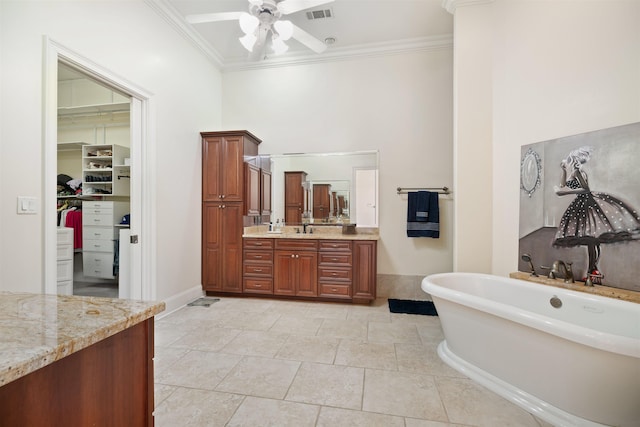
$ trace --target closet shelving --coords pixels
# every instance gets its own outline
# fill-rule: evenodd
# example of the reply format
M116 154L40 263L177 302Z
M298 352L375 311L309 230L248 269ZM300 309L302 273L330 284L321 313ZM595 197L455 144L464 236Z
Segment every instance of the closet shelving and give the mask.
M130 151L128 147L112 144L103 144L99 145L87 145L82 147L82 180L83 196L124 196L128 197L130 194L130 166L127 164L130 157Z

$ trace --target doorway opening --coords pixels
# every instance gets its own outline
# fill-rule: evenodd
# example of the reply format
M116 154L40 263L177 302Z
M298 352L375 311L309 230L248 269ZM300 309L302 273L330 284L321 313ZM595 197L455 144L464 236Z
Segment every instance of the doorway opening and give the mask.
M129 294L129 279L120 273L130 271L125 245L130 223L131 136L130 115L131 97L94 79L63 62L58 63L57 147L57 250L57 294L106 297L114 298Z
M43 198L45 207L44 224L44 292L155 300L154 265L155 260L152 206L155 193L152 166L151 104L150 94L89 60L45 37L44 98L44 163L45 181Z

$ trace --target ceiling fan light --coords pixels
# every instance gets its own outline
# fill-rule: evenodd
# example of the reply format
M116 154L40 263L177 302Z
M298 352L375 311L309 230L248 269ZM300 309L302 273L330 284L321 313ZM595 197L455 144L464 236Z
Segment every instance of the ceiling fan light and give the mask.
M285 41L291 38L293 34L293 25L291 21L285 20L279 20L274 23L273 26L277 32L281 40Z
M279 54L285 53L288 49L288 47L284 42L281 37L274 37L272 40L272 48L274 52L274 53Z
M250 52L252 52L255 44L257 40L257 37L253 34L246 34L246 35L240 38L239 39L242 45Z
M243 12L240 16L239 20L239 24L243 32L248 35L254 33L259 24L259 19L256 17L245 12Z

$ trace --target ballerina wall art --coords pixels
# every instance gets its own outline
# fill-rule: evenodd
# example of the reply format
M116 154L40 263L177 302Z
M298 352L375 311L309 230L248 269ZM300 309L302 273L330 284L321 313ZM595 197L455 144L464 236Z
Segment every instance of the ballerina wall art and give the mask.
M640 268L637 261L640 256L640 169L636 166L640 160L640 123L627 125L529 145L522 147L520 214L520 254L527 253L542 272L557 260L572 263L575 280L638 291ZM533 180L527 175L536 170L540 182L539 189L527 183ZM520 261L519 270L529 271L530 267ZM537 159L536 168L531 168L531 157Z

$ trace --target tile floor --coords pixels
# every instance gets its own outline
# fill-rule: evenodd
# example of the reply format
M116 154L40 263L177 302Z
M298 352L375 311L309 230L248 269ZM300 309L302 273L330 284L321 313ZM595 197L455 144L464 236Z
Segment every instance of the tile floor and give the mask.
M463 376L443 363L436 354L436 347L443 337L438 317L389 313L387 299L379 299L369 306L246 298L221 298L219 302L207 307L185 307L156 321L155 388L155 422L158 427L194 426L364 426L368 427L525 426L539 427L549 425Z

